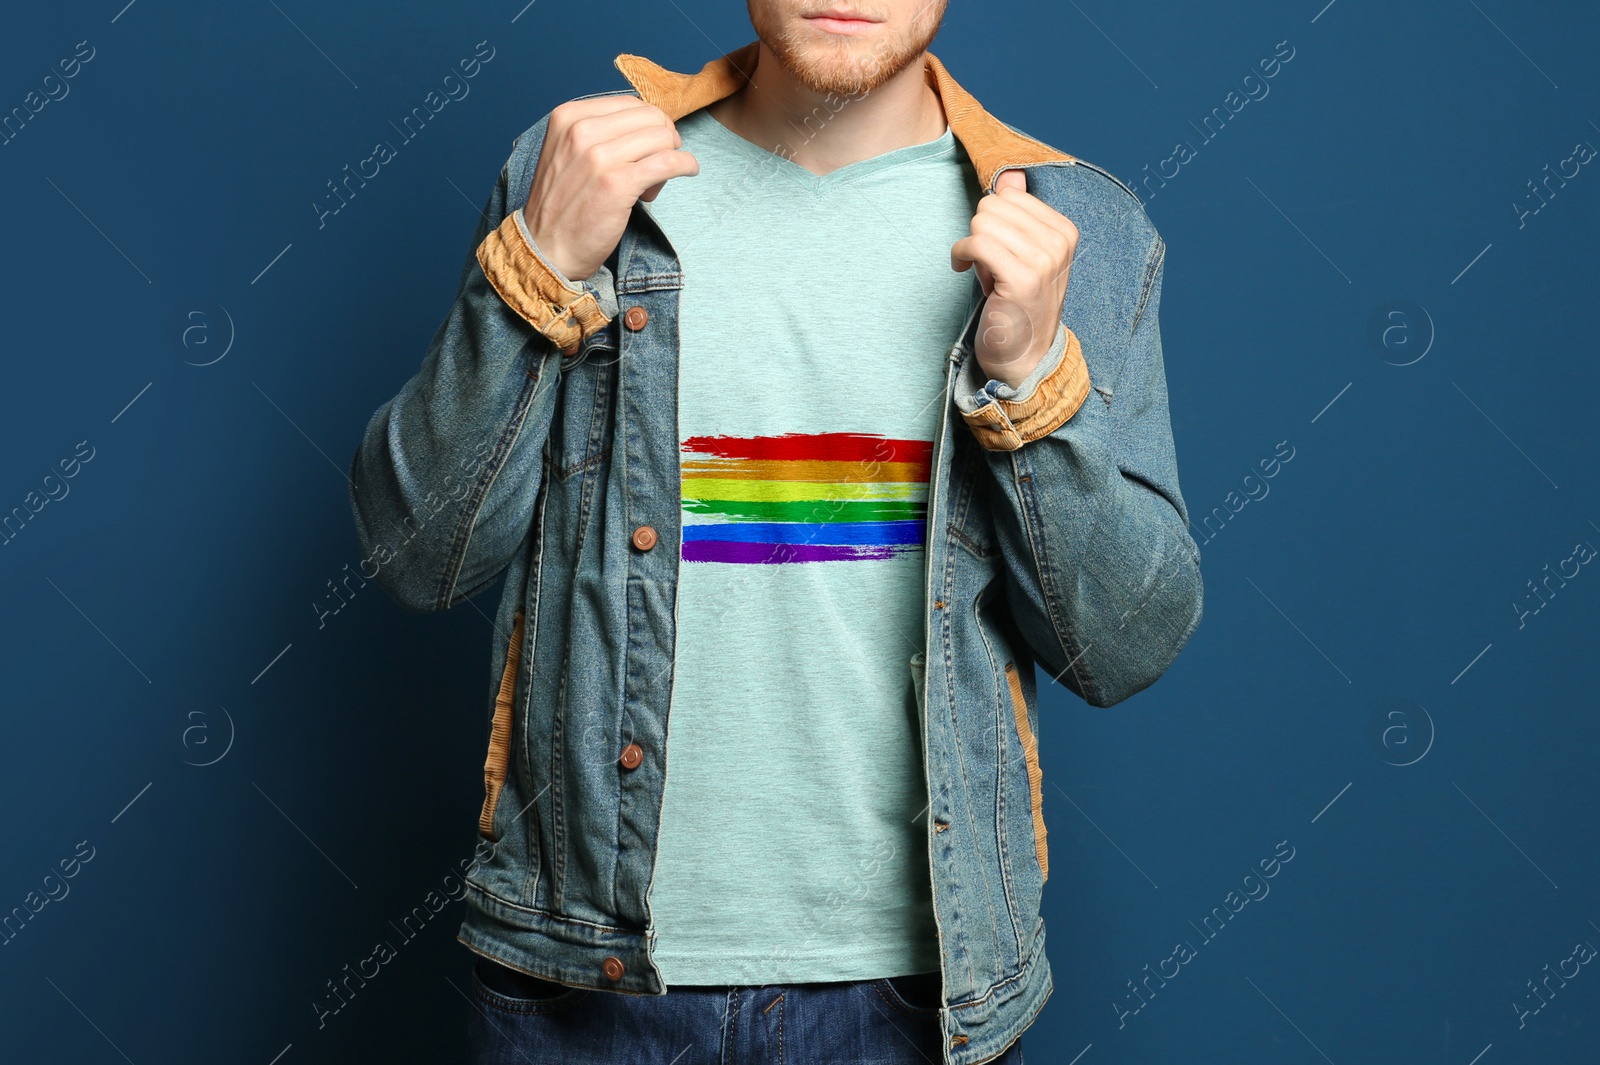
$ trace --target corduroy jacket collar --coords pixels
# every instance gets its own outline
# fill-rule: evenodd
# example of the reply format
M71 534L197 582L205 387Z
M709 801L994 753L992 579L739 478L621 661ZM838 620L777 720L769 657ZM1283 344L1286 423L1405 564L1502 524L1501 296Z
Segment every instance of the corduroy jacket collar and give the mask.
M967 153L985 189L990 189L1000 170L1049 162L1072 162L1073 156L1019 133L988 113L971 94L960 86L931 52L926 52L926 79L939 97L951 131ZM644 57L628 54L617 55L615 64L644 101L661 109L674 121L735 92L748 80L758 61L759 42L753 42L709 62L697 73L685 74L668 70Z

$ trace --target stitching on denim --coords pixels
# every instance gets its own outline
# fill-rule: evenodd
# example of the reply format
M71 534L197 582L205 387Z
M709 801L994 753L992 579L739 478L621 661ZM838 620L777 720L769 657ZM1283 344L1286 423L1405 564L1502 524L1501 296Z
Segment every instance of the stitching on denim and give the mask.
M1104 168L1077 157L1074 165L1080 165L1103 176L1111 181L1126 193L1143 209L1145 205L1138 195L1135 190Z
M1154 282L1163 262L1166 248L1164 241L1158 234L1155 243L1148 255L1137 306L1130 329L1130 336L1135 332L1147 307L1148 301L1154 286Z
M555 995L540 999L518 999L507 996L487 986L478 975L475 965L473 975L475 994L481 1004L504 1012L522 1015L529 1015L554 1012L570 1008L590 994L590 989L563 985L567 989ZM560 983L545 979L546 983Z
M439 589L436 595L436 609L443 610L448 608L479 512L520 431L537 389L543 367L541 373L525 377L510 419L502 433L489 463L479 477L473 493L465 503L441 577Z
M962 1009L970 1009L985 1005L1001 990L1011 985L1021 982L1036 966L1042 954L1042 948L1036 933L1030 953L1022 961L1016 973L993 985L981 997L958 1003L949 1003L947 1007L952 1012Z
M1060 596L1054 580L1050 574L1050 562L1045 542L1035 534L1035 525L1039 520L1036 504L1032 497L1032 474L1028 469L1025 456L1018 450L1010 453L1014 482L1023 513L1023 525L1027 533L1041 590L1051 624L1058 643L1066 656L1067 668L1080 677L1079 686L1086 699L1094 692L1094 684L1087 668L1081 666L1082 652L1076 650L1077 641L1066 625L1059 611Z
M1000 553L997 545L985 547L961 530L974 508L974 501L978 494L977 479L973 474L972 456L965 447L958 447L952 461L952 480L960 480L961 488L952 500L946 520L948 533L978 558L986 560Z
M681 272L628 275L615 284L615 292L620 295L667 289L682 288L684 278Z
M537 648L545 546L545 517L549 495L549 468L548 441L541 457L541 479L539 489L539 503L533 527L534 544L530 559L531 593L523 602L524 624L531 633L529 647ZM524 823L525 851L535 860L527 863L527 871L532 878L525 888L527 898L536 905L544 862L548 856L542 839L543 832L538 820L540 812L536 810ZM537 796L532 775L531 735L528 726L536 655L527 658L530 679L524 690L524 700L519 717L522 737L521 775L525 777L528 794ZM537 803L536 797L529 800L530 806Z
M1007 695L997 688L993 707L995 730L995 834L1000 875L1008 915L1013 931L1017 955L1021 955L1023 949L1022 932L1017 921L1017 906L1010 873L1011 863L1011 850L1005 824L1005 768L1007 764L1004 754L1003 701ZM999 666L999 661L978 617L981 594L972 603L973 620L991 667L991 675Z
M957 447L951 424L952 394L963 347L959 343L951 349L946 365L943 398L934 450L941 457L934 465L929 487L928 510L931 521L939 514L940 486L954 474L946 476L940 471L953 468L954 462L945 463L942 458L945 447ZM959 922L940 920L940 891L935 874L933 886L933 917L941 953L941 970L945 954L957 958L966 969L969 986L976 986L977 979ZM950 684L950 653L948 635L943 628L936 635L934 624L927 618L924 598L924 709L935 666L931 656L936 638L944 661L947 692ZM950 780L940 779L936 786L931 769L925 773L929 799L928 820L934 821L934 788L952 806ZM935 832L925 832L926 850L931 875L936 864L954 849L946 840L942 853ZM933 752L930 740L931 719L924 718L922 730L923 757L931 762ZM949 556L948 544L941 546L937 537L930 537L929 544L932 551L942 550ZM960 895L961 879L953 868L949 875L955 892ZM926 581L930 587L934 575L933 560L929 557ZM970 329L976 318L975 304L964 329ZM955 747L959 762L960 752L958 743Z
M730 988L725 1005L725 1009L722 1029L722 1043L720 1057L724 1065L730 1065L730 1053L733 1042L733 1027L736 1022L740 1007L739 992L737 988Z
M940 626L942 657L944 664L946 691L954 690L954 657L950 639L951 609L943 610ZM976 822L971 797L973 790L960 740L954 744L962 777L962 802L969 826L973 831L973 838L977 840ZM954 586L954 557L947 551L943 583L945 594L953 599L952 590ZM975 863L988 893L984 897L986 902L993 897L992 886L984 862ZM960 736L960 726L956 718L956 700L947 698L953 735ZM1000 938L994 905L989 903L986 907L989 914L992 932L997 942ZM975 985L977 979L968 953L963 950L970 978Z
M563 814L564 777L562 771L561 746L563 742L566 711L569 670L562 669L552 713L551 736L549 746L549 786L552 841L551 866L552 874L550 895L552 908L560 908L565 903L566 835Z
M498 895L474 881L464 880L469 889L474 890L505 907L556 924L578 926L609 934L631 938L638 936L639 930L605 925L564 915L545 909L526 906L504 898Z
M606 461L606 457L602 450L591 454L570 465L564 465L555 471L555 476L564 481L571 477L574 473L581 473Z
M916 1007L903 999L887 978L879 978L868 983L886 1004L905 1016L918 1020L930 1019L930 1015L936 1016L940 1011L940 1007Z
M991 558L998 553L998 548L986 548L980 545L964 534L955 525L949 525L948 530L951 537L960 543L981 560Z

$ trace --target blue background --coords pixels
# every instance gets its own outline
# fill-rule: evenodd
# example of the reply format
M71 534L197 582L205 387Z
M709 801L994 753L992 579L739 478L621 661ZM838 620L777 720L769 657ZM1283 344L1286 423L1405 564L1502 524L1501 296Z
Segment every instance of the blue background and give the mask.
M1536 198L1529 186L1600 136L1594 6L1544 2L1111 4L956 1L933 50L1000 117L1139 186L1168 247L1161 319L1182 483L1202 545L1206 618L1174 668L1150 691L1107 711L1046 685L1041 740L1053 874L1044 900L1057 990L1024 1041L1029 1062L1434 1063L1589 1060L1600 1019L1600 974L1585 968L1536 1015L1527 983L1600 936L1594 672L1600 578L1585 564L1535 612L1529 584L1600 538L1595 458L1597 164ZM0 912L10 912L85 841L94 857L0 949L0 1058L89 1062L460 1061L472 987L454 903L320 1031L311 1004L472 851L481 796L491 592L447 614L409 615L370 584L334 614L328 586L360 561L343 474L367 417L413 373L451 301L475 222L515 136L563 98L623 86L611 57L632 50L684 71L753 38L742 4L713 2L224 4L110 0L9 10L0 40L0 110L9 112L85 39L94 58L0 150L4 251L0 513L21 505L83 441L93 456L0 551L4 728L0 752ZM494 58L340 213L316 224L325 183L365 157L482 40ZM1295 857L1209 942L1194 927L1285 840ZM1283 40L1294 56L1209 140L1198 127ZM1183 940L1197 955L1141 1006L1128 987ZM1247 475L1285 443L1293 454L1242 508ZM1194 153L1169 181L1142 185L1180 141Z

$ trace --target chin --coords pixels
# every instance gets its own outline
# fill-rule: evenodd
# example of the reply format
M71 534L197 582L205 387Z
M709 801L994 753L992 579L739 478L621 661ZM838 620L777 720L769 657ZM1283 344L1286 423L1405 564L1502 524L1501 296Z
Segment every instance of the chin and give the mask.
M886 20L872 30L861 34L835 34L822 29L798 13L785 15L755 3L750 4L753 24L759 38L795 81L816 94L852 97L868 94L918 60L937 32L944 12L944 3L927 3L910 24L901 25Z
M904 61L891 68L867 42L819 42L799 45L786 53L772 49L795 79L813 92L843 96L863 95L875 89L905 66Z

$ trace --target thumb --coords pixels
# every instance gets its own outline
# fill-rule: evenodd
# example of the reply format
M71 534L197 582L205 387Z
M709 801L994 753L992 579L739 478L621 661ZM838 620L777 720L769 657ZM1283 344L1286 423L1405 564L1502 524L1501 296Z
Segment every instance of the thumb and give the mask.
M1003 170L997 177L994 184L994 191L997 193L1008 187L1013 187L1020 191L1027 192L1025 171L1015 168Z

